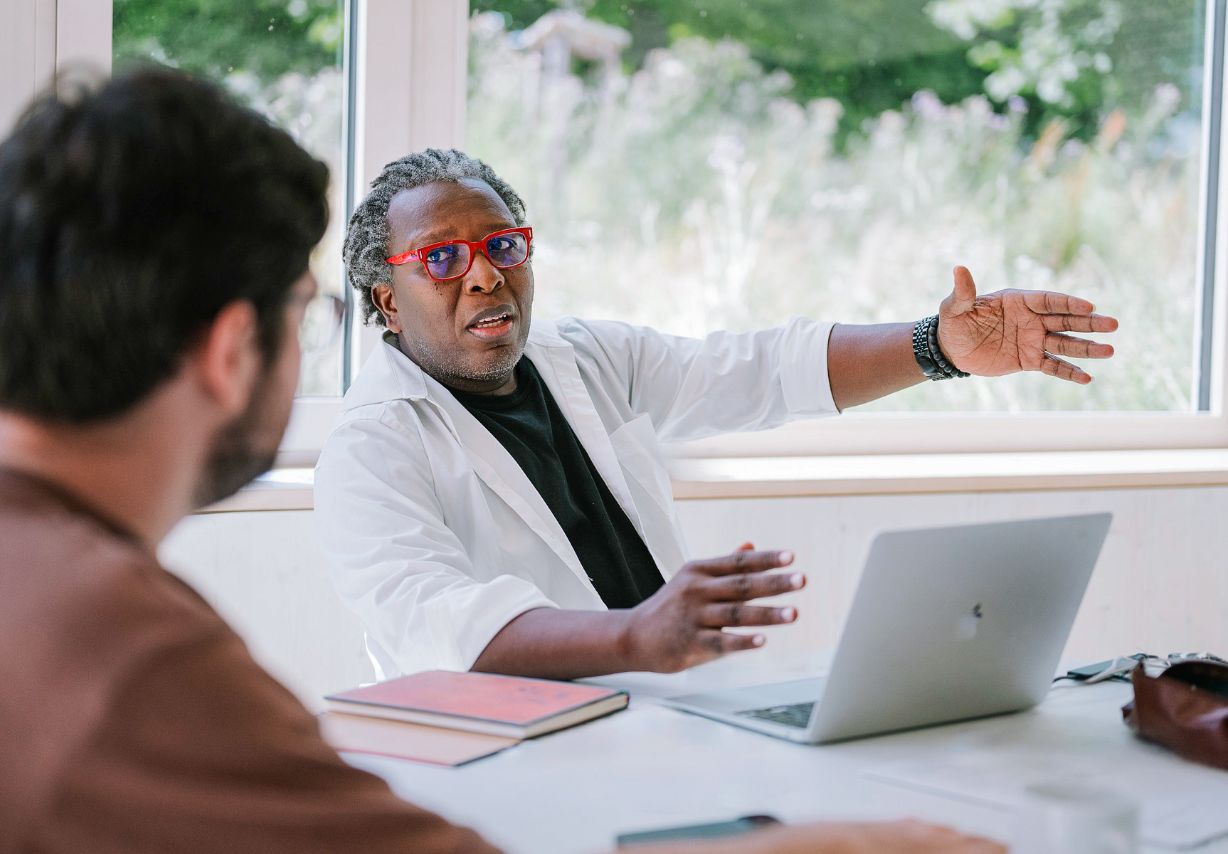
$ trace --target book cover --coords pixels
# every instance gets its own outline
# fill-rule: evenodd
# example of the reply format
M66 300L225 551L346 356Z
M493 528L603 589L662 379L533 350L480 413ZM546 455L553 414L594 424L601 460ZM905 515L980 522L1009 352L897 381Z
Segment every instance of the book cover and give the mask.
M591 685L470 672L425 671L327 696L330 708L353 714L367 714L473 730L527 736L558 729L625 707L627 700L625 692Z

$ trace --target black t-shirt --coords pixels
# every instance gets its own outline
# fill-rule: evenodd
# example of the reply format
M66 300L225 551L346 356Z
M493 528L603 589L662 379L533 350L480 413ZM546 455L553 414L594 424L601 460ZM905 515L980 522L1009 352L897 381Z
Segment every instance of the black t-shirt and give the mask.
M647 547L601 477L530 360L523 356L515 368L517 389L509 395L480 395L451 390L458 401L492 433L522 468L556 518L607 608L635 607L665 583Z

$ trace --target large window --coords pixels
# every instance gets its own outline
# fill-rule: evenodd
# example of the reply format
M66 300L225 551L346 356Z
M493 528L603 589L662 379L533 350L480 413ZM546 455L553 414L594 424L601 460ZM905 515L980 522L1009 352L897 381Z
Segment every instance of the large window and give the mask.
M347 210L345 189L348 173L344 128L346 76L343 72L345 37L344 0L113 0L112 50L116 70L135 64L162 63L212 79L289 131L310 152L328 164L331 174L330 196L331 222L311 262L323 294L345 299L340 250ZM321 346L305 350L299 393L306 396L335 396L343 392L345 335L321 336ZM332 321L327 310L311 317L322 325Z
M699 443L684 454L750 455L1228 446L1224 367L1225 271L1220 160L1225 0L757 0L31 0L15 0L4 14L14 22L0 68L13 70L0 87L0 120L74 54L166 62L211 76L281 123L334 168L333 224L314 266L328 291L343 293L338 245L348 204L391 159L428 146L461 146L486 160L524 195L536 233L537 314L620 318L686 334L770 325L796 314L847 322L906 321L931 313L949 289L952 265L968 264L982 289L1047 288L1082 294L1122 320L1114 361L1088 364L1096 383L1078 388L1035 375L924 384L841 418ZM353 324L353 341L307 363L283 461L310 463L336 415L338 396L378 336Z
M920 386L870 406L869 410L1187 412L1209 408L1209 395L1200 394L1202 263L1201 246L1205 6L1202 0L876 0L736 2L474 0L465 145L521 189L538 234L536 266L539 313L614 317L687 334L777 324L793 314L853 322L900 321L932 314L951 285L951 266L966 263L983 291L1007 287L1053 289L1084 295L1121 319L1115 361L1087 366L1097 381L1085 389L1031 375Z

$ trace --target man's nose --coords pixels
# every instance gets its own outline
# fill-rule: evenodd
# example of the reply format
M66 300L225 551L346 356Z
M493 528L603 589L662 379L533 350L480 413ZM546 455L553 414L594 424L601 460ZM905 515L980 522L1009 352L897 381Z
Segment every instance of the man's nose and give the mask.
M489 293L494 291L504 284L504 277L502 271L495 267L484 253L478 252L473 260L471 268L465 279L465 289L473 293Z

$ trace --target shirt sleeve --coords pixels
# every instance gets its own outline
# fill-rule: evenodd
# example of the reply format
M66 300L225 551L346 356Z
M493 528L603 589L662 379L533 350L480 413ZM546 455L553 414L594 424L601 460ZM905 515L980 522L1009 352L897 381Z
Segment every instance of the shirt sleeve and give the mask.
M315 504L318 533L339 597L359 616L368 634L395 659L403 672L433 669L469 670L495 635L514 618L533 608L558 607L533 583L490 566L478 567L449 523L434 485L432 471L421 437L385 410L380 418L359 418L341 424L327 440L316 469Z
M143 652L128 678L120 685L97 731L73 756L38 849L49 851L145 851L172 852L209 851L311 854L315 852L416 852L420 854L492 854L495 850L473 832L398 799L381 779L345 764L321 738L314 718L281 686L251 659L241 641L218 619L216 625L185 629L183 638Z
M838 414L827 373L827 343L834 324L794 318L781 327L742 333L718 331L701 338L680 337L618 322L569 320L559 325L560 332L615 382L621 383L631 410L650 415L656 432L663 441L689 441L725 433L769 429L793 420Z

